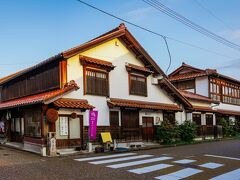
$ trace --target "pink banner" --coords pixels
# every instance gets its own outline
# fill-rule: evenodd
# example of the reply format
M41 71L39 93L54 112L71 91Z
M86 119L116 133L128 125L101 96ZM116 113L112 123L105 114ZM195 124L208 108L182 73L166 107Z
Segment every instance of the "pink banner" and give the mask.
M97 125L98 115L98 111L90 110L89 113L89 140L94 140L96 139Z

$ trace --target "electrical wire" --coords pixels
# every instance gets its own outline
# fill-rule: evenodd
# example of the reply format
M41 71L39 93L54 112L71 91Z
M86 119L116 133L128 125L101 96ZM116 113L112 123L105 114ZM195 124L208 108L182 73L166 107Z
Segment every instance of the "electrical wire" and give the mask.
M209 14L214 18L221 23L227 28L232 31L233 31L235 30L231 27L220 18L217 16L210 10L197 0L194 0L195 4L196 4Z
M158 1L156 0L141 0L156 9L162 12L172 18L196 31L216 41L233 49L240 51L240 46L214 33L199 25L190 20L178 13L172 10Z
M126 23L143 30L147 32L151 33L157 36L160 36L161 38L166 37L168 39L184 45L194 48L210 53L220 56L230 59L237 59L235 58L230 56L214 51L210 50L206 48L195 45L191 43L176 39L172 37L168 36L155 32L154 31L149 29L136 24L126 20L117 16L100 9L81 0L75 0L89 7L105 14L121 21Z
M172 63L172 59L170 51L166 37L163 37L164 41L166 45L169 57L170 61L169 60L169 64L165 73L166 74L167 74L169 69L170 69Z

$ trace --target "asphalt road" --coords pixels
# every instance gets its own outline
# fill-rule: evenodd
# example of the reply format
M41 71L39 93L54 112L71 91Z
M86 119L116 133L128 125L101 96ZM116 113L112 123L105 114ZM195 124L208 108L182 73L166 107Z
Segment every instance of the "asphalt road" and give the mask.
M82 179L86 180L91 179L99 179L103 180L122 179L126 180L129 179L154 179L158 177L161 179L181 179L185 177L187 179L209 179L214 178L231 180L240 179L240 140L230 140L228 141L224 141L174 147L140 151L128 152L132 154L99 154L83 155L52 158L44 158L34 154L11 149L0 146L0 179L42 179ZM92 158L90 159L83 159L85 158Z

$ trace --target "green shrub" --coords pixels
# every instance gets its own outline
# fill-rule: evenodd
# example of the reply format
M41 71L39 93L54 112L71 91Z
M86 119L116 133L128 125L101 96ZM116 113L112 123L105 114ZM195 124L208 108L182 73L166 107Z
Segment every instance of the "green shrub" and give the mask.
M197 130L196 124L188 120L184 121L184 123L178 126L178 133L181 140L181 141L188 142L192 142L196 136L196 128Z
M177 137L177 129L175 125L170 123L168 120L164 120L157 129L157 139L164 144L172 144L175 140L176 135Z
M236 134L236 129L233 123L233 121L229 120L229 122L223 118L221 118L219 122L219 126L220 125L222 126L223 134L224 137L228 137L235 136Z

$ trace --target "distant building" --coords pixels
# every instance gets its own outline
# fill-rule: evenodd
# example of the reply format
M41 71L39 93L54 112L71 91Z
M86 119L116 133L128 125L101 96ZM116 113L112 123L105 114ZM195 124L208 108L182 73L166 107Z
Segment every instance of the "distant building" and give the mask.
M176 88L178 88L182 95L188 99L193 105L193 109L191 112L187 112L187 119L195 121L199 125L204 125L209 126L209 134L213 129L212 125L217 125L222 117L227 121L240 122L240 81L230 77L220 74L216 70L212 69L207 69L203 70L183 63L183 64L169 75L169 79Z

